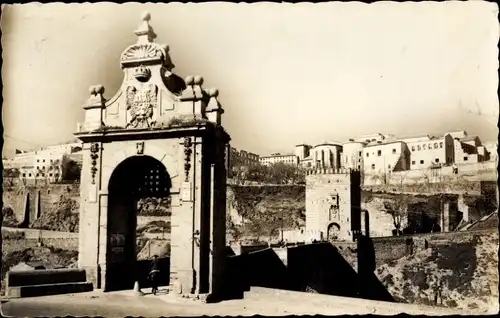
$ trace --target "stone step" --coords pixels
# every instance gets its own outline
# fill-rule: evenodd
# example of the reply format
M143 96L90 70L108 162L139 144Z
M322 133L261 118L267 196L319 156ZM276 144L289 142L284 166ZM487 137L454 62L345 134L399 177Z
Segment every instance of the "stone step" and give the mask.
M43 296L63 294L74 293L88 292L93 290L93 286L91 282L72 282L68 283L49 284L43 285L30 285L22 286L8 287L6 291L6 296L9 298L15 298L30 297Z

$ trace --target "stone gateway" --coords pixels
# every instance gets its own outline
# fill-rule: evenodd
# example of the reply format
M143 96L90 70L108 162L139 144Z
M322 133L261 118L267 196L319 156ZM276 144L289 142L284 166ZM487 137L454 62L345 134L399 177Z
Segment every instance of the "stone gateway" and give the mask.
M132 289L137 277L136 236L137 202L143 198L171 198L171 236L170 269L162 269L170 272L169 291L180 294L209 295L220 293L225 266L225 211L226 179L225 152L230 138L221 125L222 109L217 99L217 89L206 90L202 88L203 77L191 76L183 80L172 72L173 65L168 54L168 47L154 42L156 35L149 23L150 15L146 12L137 31L137 42L125 49L119 60L124 73L123 84L113 98L105 99L102 85L91 86L89 99L84 107L85 119L75 134L84 144L81 189L79 267L86 270L88 280L97 288L106 291L121 289Z

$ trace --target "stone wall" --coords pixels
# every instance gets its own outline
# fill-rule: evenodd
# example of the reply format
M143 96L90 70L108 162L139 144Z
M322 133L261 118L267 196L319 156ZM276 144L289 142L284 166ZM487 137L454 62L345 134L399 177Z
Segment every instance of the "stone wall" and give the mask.
M456 165L458 172L456 175L453 170L453 166L445 166L435 169L420 169L392 172L386 176L387 183L394 186L432 183L446 183L444 184L454 183L458 181L462 182L465 180L474 180L489 181L496 180L497 174L496 162L492 161L486 162ZM366 172L363 185L368 186L380 185L381 179L367 173Z
M4 188L3 197L4 206L8 206L12 208L17 220L20 222L24 219L25 211L24 207L27 193L29 196L29 206L30 224L36 219L37 213L40 214L50 211L54 203L58 201L62 195L70 198L74 200L78 203L80 202L80 188L79 184L54 184L31 186L25 186L16 182L12 187L8 187ZM39 195L39 211L37 208L37 198Z

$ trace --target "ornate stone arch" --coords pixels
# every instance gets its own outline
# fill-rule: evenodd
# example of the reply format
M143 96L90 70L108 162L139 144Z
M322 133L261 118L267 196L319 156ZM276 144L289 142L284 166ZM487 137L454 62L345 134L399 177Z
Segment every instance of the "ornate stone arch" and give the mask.
M157 146L148 144L143 148L143 152L141 155L152 157L162 163L165 167L171 179L173 189L179 189L179 173L176 160L173 156L164 150ZM131 144L121 149L116 151L111 155L111 159L107 165L103 166L103 171L101 180L103 187L107 191L112 173L120 163L131 157L138 155L136 145Z

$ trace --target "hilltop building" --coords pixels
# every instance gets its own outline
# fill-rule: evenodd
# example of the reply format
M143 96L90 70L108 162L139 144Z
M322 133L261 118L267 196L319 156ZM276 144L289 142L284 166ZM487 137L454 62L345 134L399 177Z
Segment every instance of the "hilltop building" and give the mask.
M295 148L295 152L300 154L298 163L303 167L308 168L339 168L341 165L341 161L342 145L338 143L332 142L325 142L314 146L306 145L297 145Z
M386 174L395 171L409 170L410 152L408 149L407 144L401 141L393 140L388 140L386 141L379 141L375 143L366 145L363 151L363 171L368 174Z
M394 171L411 170L420 170L458 164L478 163L497 159L497 150L496 143L490 143L483 145L478 136L469 136L466 131L461 130L447 133L442 136L431 136L427 134L413 137L399 138L393 135L378 133L352 138L342 144L327 142L314 146L306 144L296 145L294 152L298 162L304 168L348 168L363 171L367 174L382 173L389 173ZM287 160L294 162L293 158L288 157Z
M82 143L70 143L68 144L63 144L50 146L36 150L27 152L16 151L15 157L10 160L9 165L10 168L14 168L19 170L19 177L24 181L44 180L50 183L56 182L61 180L63 176L63 160L66 156L69 160L73 160L81 163L82 159L81 160Z
M292 154L286 154L274 153L269 156L261 156L259 159L259 164L267 166L279 163L281 163L289 165L295 165L295 166L299 164L299 159L296 155Z

